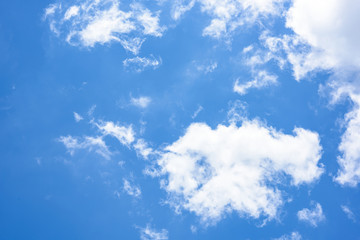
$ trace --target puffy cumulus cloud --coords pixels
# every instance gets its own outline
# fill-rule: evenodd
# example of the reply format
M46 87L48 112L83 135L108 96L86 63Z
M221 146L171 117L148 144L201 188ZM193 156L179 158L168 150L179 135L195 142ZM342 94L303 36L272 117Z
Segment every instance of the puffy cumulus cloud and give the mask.
M302 238L302 236L297 232L292 232L292 233L288 235L284 235L279 238L273 239L274 240L301 240Z
M346 69L348 71L359 71L360 67L360 47L358 43L360 40L360 32L353 29L357 29L357 24L360 20L359 12L360 8L360 3L355 0L321 0L314 2L310 0L293 0L291 5L286 14L286 26L292 30L294 34L287 34L279 37L269 36L265 36L266 45L270 50L278 55L281 51L286 55L286 59L292 64L295 78L299 80L304 77L310 72L321 70L326 70L337 71Z
M234 211L243 216L254 218L264 217L268 220L276 218L278 209L283 203L282 193L274 186L287 176L291 179L291 185L295 186L311 183L320 177L323 172L323 168L317 165L321 155L321 148L318 134L301 128L294 128L294 135L287 135L257 121L244 120L239 128L234 123L228 126L218 125L216 129L212 129L204 123L192 123L183 136L173 143L165 148L165 152L160 155L158 162L160 174L166 177L162 181L162 186L169 194L169 203L179 209L186 209L201 217L202 221L207 224L214 223L222 218L224 214Z
M345 123L346 129L344 133L341 138L341 142L338 149L342 152L342 156L338 156L338 162L340 166L337 177L334 179L340 184L354 187L357 186L360 181L360 123L360 95L350 94L352 102L354 103L353 110L346 114L345 119Z
M319 203L316 203L314 208L313 209L309 209L305 208L299 211L297 214L299 220L302 221L309 223L311 226L316 227L317 227L319 223L325 221L325 219L326 219L321 206Z
M184 1L178 0L173 4L172 16L175 20L180 18L185 12L190 10L195 4L197 1L201 7L201 11L211 16L210 24L204 28L203 33L204 36L208 36L216 38L228 37L229 34L239 27L247 23L252 23L261 17L267 17L281 14L283 10L283 4L287 0L200 0Z
M51 5L45 9L44 18L48 20L50 25L50 29L58 35L63 36L70 45L78 45L86 47L92 47L96 44L105 44L113 41L120 42L125 49L137 55L145 36L161 37L166 27L161 26L159 16L160 12L153 12L139 4L131 4L128 11L124 11L120 9L121 4L119 0L87 0L81 2L76 5L68 6L60 3ZM132 35L139 35L134 37Z
M162 61L161 58L156 59L156 58L152 56L148 57L141 57L137 56L133 58L128 58L123 61L123 66L127 69L132 70L136 72L141 72L148 68L156 69L157 68L161 65Z
M360 39L360 33L356 30L360 17L359 13L360 9L360 2L355 0L319 0L315 2L310 0L294 0L292 6L287 13L286 26L290 28L316 51L322 52L330 67L351 67L360 68Z
M150 227L148 224L145 228L140 228L140 239L143 240L167 240L168 238L168 231L165 229L163 229L159 231Z

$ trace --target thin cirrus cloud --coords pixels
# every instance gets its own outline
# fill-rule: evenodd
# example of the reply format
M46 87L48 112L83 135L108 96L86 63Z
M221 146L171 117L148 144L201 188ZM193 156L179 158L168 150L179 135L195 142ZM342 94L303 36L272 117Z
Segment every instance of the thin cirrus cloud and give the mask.
M261 17L265 17L273 15L278 15L282 13L284 0L225 0L227 1L219 0L191 0L189 1L177 1L173 4L172 15L173 19L177 20L181 18L181 16L191 9L197 3L199 3L201 7L201 11L207 14L211 17L211 21L209 25L203 29L203 36L208 36L214 38L222 38L227 37L239 27L244 25L253 23Z
M76 151L81 150L87 150L90 152L94 152L98 154L106 159L110 160L114 153L110 151L109 147L104 140L107 136L115 138L124 146L131 150L134 150L138 155L144 159L148 159L152 155L156 155L156 151L153 150L144 139L136 137L136 133L133 129L132 125L121 125L117 123L110 121L104 121L100 120L98 121L92 120L90 123L96 127L97 133L92 136L88 136L80 137L68 135L69 136L60 136L57 140L63 144L71 155L74 155Z
M300 240L302 239L302 235L301 237L300 233L296 232L292 232L291 234L284 235L279 238L272 239L275 240Z
M141 191L140 187L137 186L132 183L128 180L127 179L123 179L123 189L127 194L136 198L139 198L141 195Z
M131 104L134 106L141 108L147 108L151 102L151 98L149 97L143 96L141 96L137 98L133 97L130 100Z
M140 239L143 240L167 240L168 238L168 231L165 229L161 229L160 231L153 228L148 224L146 227L142 228L140 228Z
M255 120L244 120L239 128L234 123L228 126L218 125L217 129L212 129L204 123L194 123L190 125L183 136L173 143L167 146L158 161L160 175L167 176L162 186L169 194L169 204L179 209L185 209L198 215L205 224L214 224L228 213L234 211L241 215L255 219L263 217L269 220L276 218L278 209L284 203L281 191L273 185L286 175L290 177L292 187L312 183L320 177L324 170L318 163L321 153L318 134L301 128L294 128L294 135L289 135L282 133Z
M67 6L62 3L51 4L48 8L45 9L44 18L49 22L50 30L60 37L63 37L69 44L86 47L93 47L97 44L103 44L113 42L119 42L127 50L137 55L146 36L161 37L166 28L160 25L159 12L152 12L138 3L134 3L129 6L131 10L125 11L121 10L122 6L119 0L89 0L77 5ZM137 36L133 37L134 33Z
M155 69L159 67L161 65L162 61L161 57L157 58L153 57L155 56L143 57L135 56L137 57L129 58L128 58L123 61L123 65L125 69L131 70L137 72L141 72L149 68L151 69Z
M324 214L323 213L322 206L318 203L312 205L314 205L314 207L313 209L309 209L305 208L299 211L298 210L297 216L299 220L307 223L314 227L317 227L319 223L323 222L326 218Z

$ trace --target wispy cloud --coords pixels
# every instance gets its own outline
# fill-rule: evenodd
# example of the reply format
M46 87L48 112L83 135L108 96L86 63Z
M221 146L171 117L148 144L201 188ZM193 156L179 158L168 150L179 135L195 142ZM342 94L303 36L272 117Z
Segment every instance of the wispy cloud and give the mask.
M122 44L125 49L137 55L145 36L161 37L166 27L160 26L159 12L153 12L138 3L128 5L128 11L120 10L120 0L88 0L81 3L77 2L73 5L69 5L64 3L60 4L51 4L45 10L44 17L49 23L51 31L64 38L69 44L74 45L88 47L93 47L97 44L103 44L113 42L118 42ZM131 38L130 34L138 36Z
M123 189L127 194L136 198L139 198L141 195L141 189L137 186L131 183L130 182L129 180L125 179L123 179Z
M148 68L156 69L157 68L161 65L162 61L161 58L156 59L156 58L152 56L148 57L141 57L137 56L137 57L125 59L123 62L124 67L127 69L132 70L137 72L141 72Z
M351 211L349 207L345 205L341 205L341 208L348 218L354 222L356 222L356 218L354 213Z
M150 225L148 225L144 228L140 228L140 239L143 240L167 240L168 238L168 232L166 229L162 229L159 231L150 227Z
M148 107L151 102L151 98L149 97L143 96L141 96L137 98L133 97L130 100L131 104L135 106L140 108L144 108Z
M83 117L79 114L76 112L72 113L74 114L74 118L76 122L81 122L79 121L83 120Z
M326 219L321 206L319 203L316 203L313 209L309 209L305 208L299 211L297 214L299 220L305 222L309 223L311 226L316 227L317 227L319 223L323 222Z

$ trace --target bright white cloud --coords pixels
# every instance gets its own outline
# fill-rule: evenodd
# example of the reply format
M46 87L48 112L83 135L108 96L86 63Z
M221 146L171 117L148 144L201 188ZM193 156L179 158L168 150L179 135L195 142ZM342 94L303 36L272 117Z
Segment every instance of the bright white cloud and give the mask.
M150 97L142 96L138 98L136 98L132 97L130 101L132 105L133 105L140 108L144 108L149 107L147 106L151 103L151 99Z
M84 119L83 118L80 114L79 114L75 112L72 114L74 114L74 118L76 122L78 122Z
M66 40L69 44L88 47L92 47L98 44L102 44L109 43L113 41L120 42L126 50L130 51L137 55L144 39L142 36L150 36L161 37L165 29L164 27L160 26L159 12L153 13L148 9L139 4L131 4L129 11L124 11L120 9L121 4L119 0L88 0L79 5L74 5L69 7L65 7L60 4L51 4L45 11L44 18L48 19L51 30L59 35L64 36ZM129 37L129 33L138 35L134 38Z
M72 6L69 8L68 9L65 13L64 18L64 20L68 20L73 17L77 15L78 15L80 7L79 9L79 6L73 5L75 6Z
M144 228L141 228L140 231L140 239L143 240L167 240L168 238L168 231L165 229L163 229L160 231L157 230L152 228L148 225Z
M135 185L130 183L128 180L124 179L123 180L123 188L124 190L127 194L136 198L139 198L141 195L141 191L139 187Z
M151 56L149 58L145 57L141 57L137 56L137 57L125 59L123 62L124 67L128 69L135 70L133 71L139 72L143 71L147 68L151 68L155 69L159 67L160 66L162 61L161 58L156 59L155 57Z
M357 186L360 181L360 95L350 94L351 98L354 103L353 110L346 114L345 118L346 126L346 132L342 135L340 144L339 149L343 155L338 157L338 162L340 166L340 169L336 178L334 179L340 184L354 187Z
M247 82L242 83L238 80L237 79L234 85L234 91L242 95L246 94L249 89L254 88L261 88L277 84L277 76L269 74L267 71L263 70L262 71L258 71L256 74L255 79L252 80Z
M312 47L314 52L320 52L328 62L334 65L329 67L352 67L360 68L360 39L360 32L356 30L360 21L360 15L358 14L360 10L360 2L355 0L319 0L315 2L310 0L293 0L293 6L288 10L286 25L290 28L307 43Z
M213 223L219 220L227 213L234 211L243 216L254 218L264 217L269 220L277 217L277 209L283 204L282 193L273 185L285 175L291 177L291 184L296 186L313 182L323 173L323 169L317 165L321 155L318 134L301 128L294 128L294 135L289 135L282 133L255 120L244 120L239 128L234 123L228 126L220 125L214 130L204 123L192 123L185 134L175 142L165 148L158 161L161 174L167 176L162 186L170 195L169 203L177 208L189 210L199 216L205 223Z
M356 218L354 213L352 212L348 206L344 205L342 205L341 208L348 218L354 222L356 222Z
M284 235L279 238L273 239L274 240L301 240L302 238L302 236L297 232L293 232L289 235Z
M297 214L299 220L302 221L309 223L311 226L315 227L319 226L317 225L322 222L326 219L321 206L319 203L316 203L314 208L313 209L309 209L305 208L299 211Z

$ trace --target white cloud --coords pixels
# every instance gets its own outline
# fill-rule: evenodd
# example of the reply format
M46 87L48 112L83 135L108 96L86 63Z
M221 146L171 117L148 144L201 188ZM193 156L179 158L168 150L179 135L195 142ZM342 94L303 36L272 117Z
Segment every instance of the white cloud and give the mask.
M325 59L329 59L328 62L334 65L329 67L352 67L360 68L360 39L360 32L356 31L360 17L359 13L360 9L360 2L355 0L319 0L315 2L310 0L293 0L293 6L288 10L286 25L311 46L315 52L322 52Z
M346 129L345 133L341 136L341 142L338 149L342 152L342 156L338 156L338 162L340 166L337 177L334 179L340 184L354 187L357 186L360 181L360 117L360 95L357 95L350 93L351 98L354 103L353 110L346 114L345 119L346 125Z
M93 47L97 44L103 44L115 41L121 43L125 49L137 55L144 39L142 36L150 36L161 37L165 29L164 27L160 26L159 12L153 13L139 4L131 4L128 11L124 11L120 9L120 0L88 0L79 5L74 5L66 8L60 4L52 4L45 10L44 19L48 20L50 25L50 29L58 35L63 36L69 44L87 47ZM138 35L134 38L129 38L129 33Z
M91 122L98 128L102 135L93 137L94 136L74 137L69 135L67 136L62 136L57 140L63 143L68 150L72 156L76 150L85 149L89 151L93 151L97 153L107 159L110 159L112 153L109 149L104 140L104 136L111 136L116 138L122 144L128 147L135 141L135 134L131 126L121 126L117 124L110 121L105 122L100 120L98 124L92 120Z
M261 88L276 84L277 84L277 76L269 74L267 71L264 70L256 72L255 80L254 78L253 80L243 83L239 84L241 83L237 79L234 85L234 91L242 95L246 94L249 89L254 88Z
M261 17L267 17L271 15L278 15L282 13L284 0L199 0L195 1L176 1L173 7L172 16L175 20L179 19L185 12L190 10L194 6L195 2L199 2L201 7L201 11L211 16L211 24L204 28L203 33L204 36L208 36L216 38L228 37L230 33L239 27L245 24L253 23Z
M130 101L131 101L131 104L135 106L140 108L144 108L149 107L147 106L151 103L151 99L150 97L142 96L138 98L136 98L132 97Z
M84 119L83 118L80 114L79 114L75 112L72 114L74 114L74 118L76 122L78 122Z
M109 135L114 137L118 139L118 141L124 145L128 146L133 142L135 141L135 134L132 128L132 126L121 126L110 121L105 122L101 121L99 122L101 123L95 123L95 124L101 132L105 135Z
M133 146L137 153L145 159L148 159L149 155L153 154L155 153L153 149L149 147L148 146L147 142L143 139L138 139L137 141Z
M141 191L139 187L132 184L127 180L125 179L123 179L123 188L124 190L127 194L136 198L139 198L141 195Z
M276 240L301 240L302 238L302 236L297 232L293 232L289 235L284 235L279 238L273 239Z
M341 208L348 218L354 222L356 222L356 218L354 214L350 209L348 206L344 205L342 205Z
M302 221L309 223L311 226L316 227L317 227L319 223L325 221L325 219L326 219L321 206L319 203L316 203L314 208L313 209L309 209L305 208L299 211L297 214L299 220Z
M135 56L136 55L138 54L145 39L140 39L142 38L134 37L136 38L126 39L125 38L119 39L119 40L125 50L132 52Z
M227 213L234 211L243 216L254 218L264 217L269 220L277 217L277 209L283 204L281 191L274 186L285 174L291 178L291 184L295 186L311 183L319 178L324 170L317 165L321 155L318 134L301 128L294 128L294 135L289 135L282 133L255 120L244 120L239 128L234 123L229 126L219 125L216 129L212 129L204 123L192 123L185 134L175 142L165 148L158 161L161 174L166 175L162 186L169 194L169 203L177 208L189 210L199 216L206 223L214 223L222 218Z
M160 231L157 230L152 228L148 225L144 228L141 228L140 231L140 239L143 240L167 240L168 238L168 231L165 229L163 229Z
M135 70L133 71L140 72L145 70L145 69L150 67L151 68L155 69L160 66L162 61L161 58L157 59L155 57L151 56L149 58L145 57L141 57L137 56L137 57L125 59L123 62L124 67L130 69Z
M103 140L101 136L99 137L95 137L85 136L84 138L80 138L69 136L62 136L57 140L63 143L68 150L71 155L73 155L74 154L76 150L85 149L89 151L93 151L100 155L106 159L110 159L110 157L112 154Z
M78 15L80 7L79 9L79 6L73 5L75 6L73 6L69 8L68 9L65 13L64 18L64 20L68 20L73 17L77 15Z

